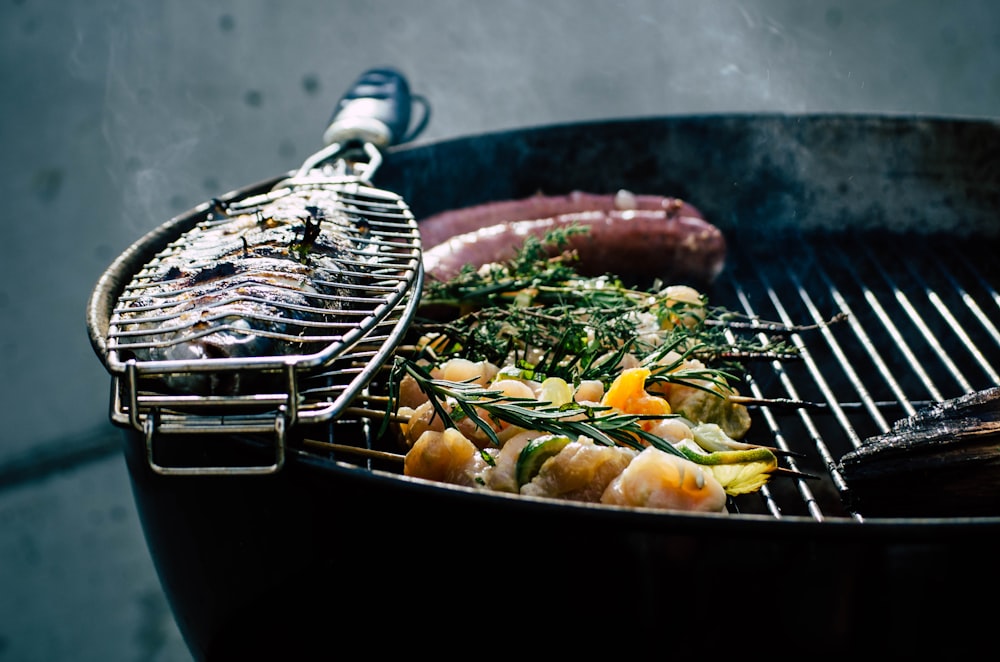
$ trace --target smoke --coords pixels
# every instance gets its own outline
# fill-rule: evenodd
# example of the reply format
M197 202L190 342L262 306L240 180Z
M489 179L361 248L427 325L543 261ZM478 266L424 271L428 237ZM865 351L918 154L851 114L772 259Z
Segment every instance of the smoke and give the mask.
M521 126L640 115L743 112L884 112L917 109L960 113L992 102L1000 75L986 81L973 80L975 52L990 53L995 32L984 15L977 30L927 3L887 2L802 3L798 0L689 1L685 0L566 0L444 3L430 0L421 8L385 0L350 3L283 4L261 0L224 6L194 2L123 2L107 7L101 34L82 37L107 40L103 133L111 155L107 165L122 194L122 223L132 229L147 229L211 197L294 166L315 149L336 95L366 67L387 64L399 65L435 107L427 139ZM93 68L93 62L81 58L76 68ZM924 76L935 65L937 76Z
M825 23L815 16L802 16L791 23L787 10L781 15L766 12L771 8L767 4L721 3L700 3L688 18L683 32L695 31L695 35L687 37L693 49L682 65L674 68L667 84L670 98L682 100L694 110L702 112L720 111L775 110L786 112L804 111L815 105L817 84L821 80L831 81L842 77L831 54L831 36ZM676 40L683 37L675 30L669 38Z
M184 75L176 56L184 47L163 4L142 2L121 4L106 29L108 47L102 123L102 131L110 153L108 164L109 175L121 192L121 224L129 236L147 230L201 201L201 191L194 164L205 159L199 156L200 145L217 130L223 118L203 95L195 76Z

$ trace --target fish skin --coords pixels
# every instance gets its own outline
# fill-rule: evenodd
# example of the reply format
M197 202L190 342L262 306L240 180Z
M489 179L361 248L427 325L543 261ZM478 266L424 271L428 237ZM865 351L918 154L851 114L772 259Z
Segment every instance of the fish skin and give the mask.
M923 407L911 416L896 421L890 431L866 439L860 447L844 455L839 463L846 467L856 465L860 467L867 461L873 461L884 457L893 458L902 454L938 452L950 446L960 445L985 436L1000 435L1000 386L962 396Z
M845 454L835 466L848 484L847 501L851 507L868 516L1000 516L1000 387L975 392L928 406L908 417L896 421L888 432L868 438L856 449Z
M337 195L319 188L293 192L260 208L190 231L161 253L132 283L142 285L139 296L119 302L120 324L125 331L144 330L153 335L142 337L142 343L168 343L162 346L136 347L131 350L138 361L191 360L277 356L316 352L327 343L309 348L310 324L340 321L347 306L335 297L346 295L343 286L355 281L359 249L354 240L364 234L365 229L354 222ZM257 388L256 381L241 373L187 372L164 376L167 387L176 392L209 395L234 395ZM154 313L153 319L139 319ZM303 251L303 238L309 243Z
M904 429L918 426L925 421L929 421L967 416L973 416L986 420L996 420L1000 415L1000 387L993 387L929 405L921 409L911 416L897 421L894 425L894 429Z

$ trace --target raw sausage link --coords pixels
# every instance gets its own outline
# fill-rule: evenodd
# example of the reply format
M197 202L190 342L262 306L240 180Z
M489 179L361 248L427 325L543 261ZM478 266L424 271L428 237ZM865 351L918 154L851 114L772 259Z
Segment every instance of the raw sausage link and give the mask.
M569 244L580 256L579 271L585 275L617 274L630 278L684 282L700 285L710 284L724 268L726 249L725 238L718 228L700 217L692 207L675 199L645 196L646 200L676 200L669 208L660 207L641 209L592 209L541 217L537 215L517 216L496 219L497 206L523 211L525 201L489 203L490 209L470 208L470 217L462 217L463 210L448 211L445 217L450 227L467 228L462 232L439 240L436 224L429 241L425 239L424 266L430 277L445 280L455 275L466 263L475 266L510 259L528 235L541 237L553 228L576 225L589 227L589 232L572 236ZM530 207L532 211L557 206L550 200ZM495 222L488 225L475 225L484 219Z
M575 191L565 195L536 195L521 199L496 201L459 209L445 211L421 220L420 228L423 245L429 249L454 236L471 232L481 228L513 221L543 219L576 212L597 211L611 211L628 209L645 210L660 210L675 215L703 218L702 213L690 204L678 198L650 195L636 195L624 192L613 194L599 194Z

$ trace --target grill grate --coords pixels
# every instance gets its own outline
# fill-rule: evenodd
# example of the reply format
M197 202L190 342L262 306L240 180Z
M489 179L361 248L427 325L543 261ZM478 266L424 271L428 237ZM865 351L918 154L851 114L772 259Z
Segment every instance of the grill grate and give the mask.
M782 237L731 236L727 268L708 292L710 302L758 319L763 327L768 321L799 329L789 336L801 352L801 358L750 362L741 390L745 395L775 403L750 407L754 422L746 440L789 451L781 464L816 478L775 479L757 493L738 497L730 501L730 512L778 518L803 517L819 522L834 519L865 520L864 515L848 508L848 486L835 467L841 456L924 405L1000 384L994 365L1000 365L1000 301L995 284L1000 282L1000 271L990 257L999 248L997 240L964 241L952 236L895 235L876 233L787 233ZM325 441L356 445L361 427L330 433ZM387 450L385 444L368 435L366 448ZM355 453L333 453L339 460L358 463ZM397 463L378 467L398 471ZM369 458L362 465L377 467Z
M760 444L772 437L780 447L802 455L788 459L791 468L820 476L818 481L797 479L794 492L775 493L783 485L774 481L762 492L763 506L747 498L737 504L742 512L804 515L819 521L832 517L864 518L862 514L846 510L848 487L834 466L840 457L924 405L1000 384L994 365L1000 365L1000 304L994 284L1000 277L991 256L997 249L996 241L965 241L952 237L866 233L821 233L731 242L739 248L711 297L714 302L756 317L793 325L815 325L814 329L795 332L793 339L802 352L801 360L755 364L749 369L748 386L756 397L796 399L816 405L787 409L765 406L753 412L757 420L750 433ZM826 322L840 315L843 321Z

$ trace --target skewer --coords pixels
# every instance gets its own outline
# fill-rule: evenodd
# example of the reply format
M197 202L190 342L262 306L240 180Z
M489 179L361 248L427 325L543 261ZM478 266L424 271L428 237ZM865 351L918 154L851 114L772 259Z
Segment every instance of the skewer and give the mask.
M764 449L771 451L775 456L782 456L802 458L806 457L806 455L802 453L794 451L782 449L777 447L771 446L752 444L746 444L750 447Z
M748 396L729 395L727 401L750 407L755 406L770 406L796 408L807 408L824 409L833 407L830 403L780 398L756 398ZM905 406L900 401L876 401L871 404L878 408L899 407ZM866 403L856 402L840 402L835 405L842 409L856 409L864 407ZM935 401L925 401L910 401L911 405L918 407L929 405Z
M750 396L728 395L726 399L729 402L746 406L770 406L800 408L814 408L826 406L822 403L783 398L758 398Z
M818 476L781 467L777 467L769 473L773 475L793 478L810 479L818 479Z
M389 396L379 395L365 394L359 396L354 399L357 400L363 400L369 402L375 402L379 403L388 404L390 400Z
M827 409L832 407L831 403L785 398L762 398L739 395L727 395L727 401L749 407L771 407L791 409ZM881 400L870 403L877 408L903 407L903 403L893 400ZM842 409L857 409L867 406L861 402L840 402L835 405ZM931 400L910 401L911 406L920 407L931 405L937 402ZM374 402L388 403L388 397L369 395L364 398ZM384 366L383 371L391 370L389 366Z
M393 461L401 464L405 461L405 456L401 454L375 450L366 448L311 439L303 439L304 445L319 449L339 452L376 459Z
M782 323L751 318L717 320L719 319L707 319L704 323L709 326L720 326L728 328L781 333L802 332L824 328L845 321L848 317L846 313L840 312L828 319L815 324L799 325L791 325Z
M303 439L304 445L318 449L344 453L373 459L386 460L402 464L406 457L402 454L375 450L366 448L311 439ZM782 467L777 467L770 472L776 476L805 479L818 479L815 475L797 471Z
M372 419L383 419L388 415L390 422L405 424L409 422L410 417L396 413L388 413L383 410L377 410L358 407L350 407L345 409L345 413L364 417ZM801 458L806 456L801 453L772 446L757 444L746 444L751 447L769 450L777 456L784 456ZM388 402L388 398L384 396L372 396L364 399L381 402ZM346 450L355 447L345 447Z
M771 406L801 408L821 408L829 406L825 403L807 401L783 398L758 398L750 396L732 395L728 395L726 401L747 406ZM372 395L367 395L356 398L360 400L363 399L368 401L388 404L389 400L388 396ZM887 402L879 402L875 404L882 407L899 403ZM847 406L856 405L859 403L844 403L839 406Z
M394 413L388 413L383 410L377 410L358 407L347 407L343 412L372 419L383 419L388 417L391 422L408 424L411 417Z
M359 407L350 407L345 409L345 413L349 413L355 415L373 419L382 419L389 415L390 422L405 424L409 422L410 417L396 413L387 414L385 410L376 410ZM782 449L777 447L758 444L746 444L749 446L769 450L777 456L806 457L804 454L794 451ZM382 402L388 402L388 398L384 396L372 396L364 399Z
M725 399L729 402L749 407L771 407L787 409L827 409L832 407L831 403L785 398L767 398L739 395L727 395ZM904 406L902 402L890 400L883 400L870 403L878 408L900 407ZM864 407L866 403L856 402L840 402L835 405L842 409L856 409ZM368 395L363 398L372 402L388 403L390 399L386 396ZM920 407L934 404L935 401L925 400L909 402L916 407ZM383 366L382 370L386 372L390 370L390 366Z
M397 354L416 354L428 348L422 347L415 345L399 345L395 350Z
M759 398L750 396L730 395L726 397L729 402L750 407L808 408L813 409L824 409L832 407L830 403L784 398ZM900 407L904 406L902 402L891 400L873 401L872 405L878 408ZM389 400L388 396L372 395L367 395L357 398L373 402L388 404ZM866 403L856 402L840 402L835 405L842 409L858 409L864 407ZM910 401L910 405L917 407L929 406L936 401L926 400Z

